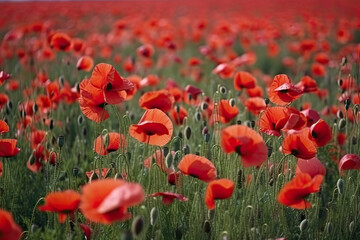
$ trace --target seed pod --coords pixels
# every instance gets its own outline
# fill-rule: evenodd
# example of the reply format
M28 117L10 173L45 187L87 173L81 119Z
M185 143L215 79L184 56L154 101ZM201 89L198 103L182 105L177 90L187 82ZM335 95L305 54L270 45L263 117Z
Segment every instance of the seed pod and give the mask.
M176 112L179 113L180 111L180 106L177 105L174 107Z
M65 82L64 76L60 76L58 80L59 80L60 87L62 87L64 84L64 80Z
M239 126L240 124L241 126L242 122L241 120L237 120L236 122Z
M234 107L236 103L235 99L233 98L232 97L229 101L230 106Z
M189 140L191 136L191 128L188 126L186 126L184 131L185 133L186 140L187 138Z
M154 206L151 210L150 215L150 223L153 227L156 223L158 218L159 213L157 208L155 207Z
M133 235L133 236L138 237L142 232L145 226L145 224L144 220L141 216L137 216L137 218L136 216L132 223L131 231Z
M210 233L211 229L211 226L209 221L207 220L205 220L203 226L203 231L206 233Z
M190 147L187 145L186 144L183 148L183 151L185 155L190 153Z
M11 100L8 100L6 104L6 106L9 110L10 112L13 108L13 104Z
M49 128L51 131L54 127L54 120L52 119L50 121Z
M64 146L65 139L63 135L60 135L57 140L57 143L60 149Z
M344 194L345 190L345 181L343 179L339 178L337 182L337 186L338 192L340 195Z
M307 219L303 219L305 220L301 220L303 221L301 222L299 227L301 232L305 231L307 229L308 225L308 220Z
M337 83L339 87L341 87L343 83L343 80L342 79L338 79Z
M338 124L338 128L339 130L343 129L346 125L346 120L342 118L342 120L341 118Z
M85 127L83 127L82 132L83 136L85 137L87 134L87 128Z

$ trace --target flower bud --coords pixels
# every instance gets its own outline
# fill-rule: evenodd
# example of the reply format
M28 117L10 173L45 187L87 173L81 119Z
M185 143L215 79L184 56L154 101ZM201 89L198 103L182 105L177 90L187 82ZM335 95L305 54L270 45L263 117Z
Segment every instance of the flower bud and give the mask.
M345 190L345 182L344 180L340 178L339 180L338 178L337 185L338 192L340 195L344 194Z
M134 236L137 237L141 234L144 229L145 225L144 219L140 216L139 216L135 217L135 218L132 223L131 231Z
M60 149L64 146L65 139L63 135L60 135L57 140L57 143Z
M301 232L305 231L307 229L308 225L308 220L307 219L303 219L305 220L301 220L303 221L301 222L299 227Z
M155 207L154 206L151 210L150 215L150 223L153 227L155 225L159 214L158 209Z

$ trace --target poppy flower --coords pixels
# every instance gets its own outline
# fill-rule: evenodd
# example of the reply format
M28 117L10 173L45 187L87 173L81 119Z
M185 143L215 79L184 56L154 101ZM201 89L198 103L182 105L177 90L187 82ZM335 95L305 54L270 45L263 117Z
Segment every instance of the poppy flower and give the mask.
M241 158L242 163L244 167L259 166L267 160L268 150L263 139L257 132L250 128L246 126L240 125L234 125L224 128L221 133L221 140L220 138L222 149L227 153L231 153L236 152Z
M184 196L183 195L169 192L156 192L158 193L149 194L148 197L152 197L161 196L162 198L162 203L165 205L171 204L176 199L183 202L188 200L189 199Z
M270 86L268 93L270 101L276 104L281 105L285 105L295 100L301 96L302 92L302 90L292 84L288 76L284 74L280 74L275 76Z
M15 90L19 89L20 83L18 80L12 79L13 80L9 80L5 87L6 90L11 91L17 91Z
M309 174L305 173L301 173L296 175L293 179L284 185L277 197L279 203L297 209L305 209L311 207L311 203L305 200L306 197L312 193L319 192L323 179L323 175L317 175L312 178Z
M160 91L155 91L147 92L140 97L139 100L139 106L144 109L146 110L148 109L152 109L156 108L161 110L164 112L168 112L172 107L175 101L174 97L172 95L169 91L165 90L158 90Z
M106 224L110 224L114 222L128 219L132 216L127 210L128 207L134 206L139 204L145 199L143 187L136 183L128 183L122 180L108 179L102 179L83 185L79 208L85 217L89 221Z
M312 178L316 176L317 175L325 175L326 173L326 169L319 159L315 157L314 158L308 159L304 159L298 158L295 172L296 175L301 173L305 173L309 174Z
M102 90L93 86L88 79L84 79L79 85L80 89L79 105L82 112L86 117L98 123L105 120L109 118L109 114L105 109L105 105L106 105L102 91Z
M317 147L321 147L326 145L327 143L331 141L332 137L332 131L328 124L324 121L325 120L320 119L310 127L310 132L311 136L315 143Z
M47 132L43 130L34 130L33 132L32 130L30 137L30 141L32 145L32 149L36 149L38 145L42 143L47 134Z
M94 169L96 170L86 171L86 175L90 181L95 179L99 179L100 177L99 169ZM111 172L111 168L102 168L101 171L101 178L106 178Z
M360 158L358 155L354 154L346 154L341 158L339 163L338 166L339 172L341 173L345 170L356 169L360 169Z
M71 40L70 36L64 33L56 33L51 36L50 44L51 48L55 49L56 50L65 51L69 51L71 47Z
M316 92L318 90L317 83L315 80L308 76L305 76L301 78L300 82L295 85L297 87L302 90L303 93Z
M16 240L20 239L21 233L22 235L22 230L20 226L15 222L11 213L2 209L0 209L0 234L1 239L12 240Z
M17 140L15 139L0 139L0 157L11 157L16 155L20 152L20 148L16 147L17 143Z
M92 233L92 229L88 226L90 225L79 223L79 226L82 230L87 240L90 240L91 238Z
M95 139L94 144L94 151L100 155L106 155L112 152L117 151L120 147L121 146L126 147L127 143L125 142L125 138L123 134L121 134L114 132L109 132L108 134L102 135L101 135Z
M251 74L248 72L240 71L236 73L233 80L235 90L241 91L244 88L250 89L255 87L257 82L255 77Z
M256 86L253 88L246 88L247 95L251 98L254 97L260 97L262 98L264 94L263 91L263 90L260 86Z
M341 132L339 132L337 136L337 143L341 146L345 144L347 138L345 133Z
M163 146L169 142L172 136L173 130L173 125L169 117L162 111L158 109L148 109L143 115L138 124L132 124L129 129L129 134L138 141L152 145Z
M46 85L46 89L48 98L53 102L58 103L60 99L60 87L58 82L56 81L54 82L52 82Z
M167 168L165 162L165 158L163 150L156 150L156 152L144 160L143 165L144 163L144 167L149 168L150 168L154 158L155 162L163 172L170 174L170 173L174 172L174 170L170 168ZM168 154L172 154L174 153L173 151L170 153Z
M256 116L258 116L262 111L266 109L266 104L264 99L260 97L249 97L245 102L245 106L248 110L250 112Z
M104 63L100 63L95 66L90 79L90 83L96 88L102 90L103 96L106 103L111 104L117 104L122 102L126 97L126 90L131 90L135 85L130 81L121 77L112 65Z
M0 71L0 86L8 79L10 78L10 74L8 74L8 73L4 71Z
M76 67L78 70L82 70L87 72L91 70L94 64L94 63L93 59L89 56L83 56L82 58L81 56L77 62Z
M317 150L315 144L309 137L309 129L307 128L300 131L289 131L287 135L284 139L282 145L282 149L284 154L289 155L287 154L291 154L298 158L307 159L309 159L315 157Z
M306 122L307 120L304 114L303 114L299 111L296 109L291 107L287 107L286 110L289 117L288 118L285 125L284 124L283 130L289 130L293 129L295 130L299 130L305 127L306 126Z
M0 110L2 109L9 100L9 99L8 95L4 94L5 93L0 93Z
M191 85L187 85L184 90L184 96L183 94L184 102L190 105L197 105L200 103L200 99L198 97L204 92L199 88L195 87Z
M223 178L223 179L214 180L209 183L206 189L205 198L205 203L210 210L215 209L215 200L218 199L225 199L230 198L233 192L235 184L231 180Z
M231 78L233 76L235 69L233 64L231 63L221 63L214 69L212 71L213 74L217 74L218 75L223 79Z
M232 119L236 117L239 112L238 108L234 105L235 106L231 106L228 100L222 99L221 101L220 99L219 110L220 121L223 123L227 123L231 121Z
M315 61L321 64L326 65L328 64L330 60L329 61L329 57L327 53L321 52L319 53L317 53L314 57Z
M313 63L311 67L311 71L313 76L318 77L324 77L326 73L326 71L324 65L317 63Z
M147 76L140 81L140 83L139 83L141 88L148 86L155 86L160 82L160 78L156 75L153 75L151 74Z
M318 121L320 120L320 116L318 112L312 109L307 109L300 112L303 114L304 114L307 120L307 127L311 127L311 125L312 125Z
M192 154L187 154L182 158L177 167L183 174L192 176L206 182L216 179L217 176L216 169L212 162L207 159L207 158Z
M8 125L5 121L1 120L0 121L0 134L1 134L5 133L9 131L9 127Z
M45 198L45 205L41 206L38 208L40 211L44 211L58 213L59 215L59 222L62 223L67 219L67 215L70 215L72 218L74 213L77 209L80 202L80 194L73 190L66 190L64 191L52 192L48 194Z
M146 44L144 45L143 45L139 47L138 47L136 51L138 56L146 58L151 58L154 53L154 47L150 44Z
M188 112L187 111L183 106L179 106L176 110L176 108L172 108L169 113L171 117L176 125L182 125L184 120L184 118L188 116Z

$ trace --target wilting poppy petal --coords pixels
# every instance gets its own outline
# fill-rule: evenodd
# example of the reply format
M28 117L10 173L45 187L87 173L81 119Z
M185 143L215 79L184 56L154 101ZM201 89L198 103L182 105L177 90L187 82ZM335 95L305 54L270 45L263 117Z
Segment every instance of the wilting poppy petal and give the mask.
M305 173L309 174L312 178L316 176L317 175L325 175L326 173L326 169L322 163L320 162L318 158L314 157L315 158L307 159L308 160L299 158L297 160L296 170L295 172L296 174Z
M197 155L191 154L187 154L182 158L177 167L183 174L192 176L206 182L216 179L217 176L216 169L212 162L205 158Z
M179 201L183 201L183 202L188 200L189 199L184 196L183 195L169 192L156 192L158 193L149 194L148 197L152 197L161 196L162 198L162 203L165 205L171 204L175 199L178 199Z
M11 157L16 155L20 152L20 148L16 147L17 143L17 140L15 139L0 139L0 157Z
M305 200L305 198L312 193L319 192L323 179L323 175L317 175L312 178L309 174L305 173L301 173L296 175L292 180L285 184L278 195L278 202L292 208L299 209L305 209L310 207L312 204Z
M1 239L8 240L16 240L20 239L20 238L22 231L21 227L15 222L13 218L11 213L2 209L0 209L0 227Z
M358 155L354 154L345 154L341 159L338 166L339 172L341 172L341 173L345 170L356 169L360 169L360 158Z
M230 198L233 192L235 184L231 180L223 178L223 179L214 180L209 183L206 189L205 198L205 203L210 210L215 209L215 200L218 199L225 199Z
M163 146L169 142L172 136L173 131L173 127L172 123L170 119L163 111L156 109L148 109L143 115L138 124L132 124L129 129L129 132L132 137L141 142L151 144L149 145Z
M241 158L242 163L244 167L259 166L266 161L267 157L268 150L263 139L257 132L250 128L245 126L239 125L235 125L224 128L221 133L221 145L223 150L228 153L236 152Z
M80 194L73 190L64 190L66 191L53 192L49 193L45 198L45 204L37 208L41 211L45 211L52 212L59 214L59 222L62 223L66 220L68 214L73 214L77 209L80 202Z

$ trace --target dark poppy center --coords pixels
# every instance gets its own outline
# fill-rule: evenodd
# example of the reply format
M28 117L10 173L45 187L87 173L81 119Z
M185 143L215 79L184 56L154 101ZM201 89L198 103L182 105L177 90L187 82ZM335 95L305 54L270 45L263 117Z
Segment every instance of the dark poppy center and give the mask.
M313 138L317 138L318 136L318 134L314 131L312 131L312 136Z
M241 150L241 146L239 145L235 147L235 151L238 155L242 155Z
M152 131L145 131L146 135L151 136L156 134L156 132Z
M291 154L295 156L299 155L299 151L296 149L292 149L291 152Z
M97 106L97 107L104 108L106 105L105 101L104 103L102 103L98 105Z
M286 89L282 90L280 90L280 93L288 93L288 90Z
M112 88L112 84L110 83L108 83L106 87L106 91L110 91Z

